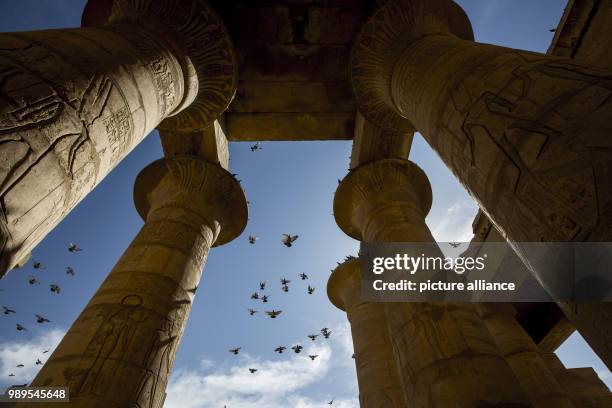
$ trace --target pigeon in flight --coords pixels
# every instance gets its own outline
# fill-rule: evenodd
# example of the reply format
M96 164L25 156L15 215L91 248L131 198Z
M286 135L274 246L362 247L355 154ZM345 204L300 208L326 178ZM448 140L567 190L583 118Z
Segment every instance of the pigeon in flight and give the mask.
M329 329L325 327L326 328L321 329L321 333L324 337L324 338L328 339L330 337L331 333L331 331Z
M49 352L49 349L45 350L41 353L45 354Z
M75 276L75 272L73 268L69 266L67 267L66 268L66 274L68 275Z
M256 292L255 292L251 295L251 299L259 299L259 294Z
M55 293L58 294L60 293L60 288L59 286L55 284L51 284L50 287L50 291Z
M281 278L280 283L281 281L281 285L287 285L292 281L285 279L287 278Z
M36 365L42 365L42 363L40 359L37 359L36 361Z
M258 371L257 369L253 368L249 368L250 373L253 374Z
M271 310L273 311L267 311L265 312L269 317L274 319L275 318L283 312L281 310L277 311L275 310Z
M260 281L259 285L260 289L261 290L265 290L266 284L266 282L264 281Z
M19 331L27 331L27 329L23 326L21 324L17 323L16 326L16 330Z
M9 308L5 306L3 306L4 312L2 312L6 315L8 315L12 313L14 314L16 313L15 310Z
M461 244L461 242L451 242L447 243L452 247L455 248L459 247Z
M310 286L310 284L307 289L308 294L313 294L313 293L315 290L315 288Z
M289 290L289 289L288 285L284 285L283 284L282 289L284 292L288 292Z
M24 364L19 364L15 367L18 368L23 368L24 366Z
M308 357L313 361L319 356L317 355L309 355Z
M332 405L334 400L332 400L327 403L328 405Z
M40 284L40 281L35 277L31 275L30 274L28 281L29 284L32 285L36 284Z
M260 238L259 236L249 235L248 238L249 243L251 244L255 244L257 240L261 239Z
M355 353L353 353L352 356L353 359L357 358L356 357Z
M249 310L249 315L252 316L258 312L257 310L251 309L249 307L248 312Z
M258 151L256 150L261 150L263 149L260 142L257 142L249 148L253 152Z
M301 273L298 275L301 280L305 280L308 279L308 275L302 272L303 273Z
M10 377L14 377L16 375L14 373L10 373L8 376Z
M318 336L319 335L313 334L309 335L307 337L314 342Z
M552 28L552 29L547 30L552 33L556 32L556 28Z
M238 348L230 349L229 348L229 352L235 354L233 355L238 355L241 349L241 347L236 347Z
M78 245L74 243L70 243L68 247L68 251L71 252L79 252L83 250L77 246Z
M50 322L50 320L40 315L36 314L37 323L46 323Z
M37 261L33 261L33 268L35 269L39 269L41 270L46 269L42 264L41 262Z
M296 345L292 347L291 347L294 352L296 353L300 353L303 348L304 347L300 345Z
M285 349L286 351L286 347L282 346L276 347L274 351L280 354L282 354Z
M287 247L291 247L293 243L294 242L298 239L298 235L283 234L282 243Z
M263 295L261 298L263 303L267 303L268 301L269 295Z

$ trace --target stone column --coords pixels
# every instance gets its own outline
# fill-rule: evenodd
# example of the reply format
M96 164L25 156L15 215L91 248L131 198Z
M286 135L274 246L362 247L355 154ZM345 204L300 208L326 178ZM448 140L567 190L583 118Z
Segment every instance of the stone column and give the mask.
M350 323L354 348L359 388L359 399L361 408L400 408L409 406L405 400L387 328L383 304L364 301L361 297L361 273L360 268L361 262L357 257L346 261L338 266L332 273L328 282L327 291L330 301L337 307L346 312Z
M0 277L17 264L153 129L167 117L172 116L181 128L191 128L211 123L228 106L236 87L234 54L226 30L212 9L204 1L180 2L165 0L92 0L87 6L83 17L84 28L0 34Z
M473 42L470 24L462 9L450 0L391 0L379 9L365 25L354 46L351 59L353 88L362 114L379 125L395 129L414 128L421 133L510 243L550 241L612 241L612 99L612 73L585 65L574 60ZM612 303L561 305L570 320L604 361L612 368ZM519 256L530 263L524 254L517 247ZM545 288L547 280L539 279Z
M71 407L161 407L169 374L200 279L209 248L229 242L241 233L247 223L247 205L242 189L230 173L220 167L194 157L183 156L155 161L139 174L134 189L135 205L145 224L34 380L31 386L70 386Z
M505 361L472 304L468 303L384 303L385 316L406 399L411 407L434 407L513 406L529 406L528 401L510 368ZM334 214L341 229L351 237L366 242L435 242L425 222L425 217L431 206L431 189L426 176L418 166L406 159L387 159L369 163L356 168L340 183L334 199Z

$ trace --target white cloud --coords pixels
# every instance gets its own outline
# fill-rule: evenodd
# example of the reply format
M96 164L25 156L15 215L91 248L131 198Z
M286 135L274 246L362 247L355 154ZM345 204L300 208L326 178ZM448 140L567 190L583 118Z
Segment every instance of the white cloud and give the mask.
M267 360L241 353L238 363L232 367L209 370L199 369L178 370L172 375L164 408L202 408L227 406L227 408L244 408L248 407L273 408L288 406L299 408L310 408L326 406L328 400L311 398L300 394L307 387L324 378L332 366L332 342L318 342L306 346L300 355L289 351L286 358L278 360ZM357 400L336 399L333 408L358 408ZM341 348L338 353L338 358L344 358L346 352L342 343L346 342L342 329L337 332L340 336ZM308 356L310 354L319 354L313 362ZM259 369L255 374L249 373L249 368ZM210 366L207 362L204 367Z
M473 236L472 227L472 223L478 209L476 205L472 202L463 201L457 202L451 206L444 212L440 218L433 219L430 221L432 233L437 242L452 242L450 241L466 242L471 240Z
M59 343L65 333L65 330L53 329L48 331L42 332L37 336L26 341L9 341L0 343L0 378L9 385L14 384L21 384L31 382L42 366L36 364L36 359L40 359L44 363ZM24 367L19 368L15 366L23 363ZM48 349L50 352L43 354L43 351ZM8 377L12 372L14 376Z

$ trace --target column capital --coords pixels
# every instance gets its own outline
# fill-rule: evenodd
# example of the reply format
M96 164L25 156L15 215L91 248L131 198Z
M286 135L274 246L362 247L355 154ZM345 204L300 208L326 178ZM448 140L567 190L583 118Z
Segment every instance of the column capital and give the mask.
M354 169L341 181L335 194L333 206L335 219L339 227L348 235L355 239L362 241L368 241L372 237L367 231L378 228L375 224L387 222L393 222L400 219L410 221L409 217L404 216L404 211L408 208L419 213L415 219L424 220L431 207L432 201L432 193L430 184L426 175L415 163L405 159L384 159L362 165ZM406 227L402 225L397 227Z
M227 171L221 167L192 156L179 156L172 158L165 158L153 162L140 172L136 179L134 189L134 203L139 214L145 221L154 210L166 207L184 208L207 220L210 225L218 235L213 246L219 246L231 241L241 234L246 226L248 218L248 209L244 193L237 180Z
M118 23L126 23L153 28L177 46L185 77L185 95L180 104L170 115L176 115L170 123L162 122L162 126L170 130L185 131L199 130L209 125L223 113L229 105L235 94L237 86L237 66L235 53L228 32L221 19L205 0L182 1L160 0L88 0L82 18L82 26L101 26Z
M361 275L360 272L361 262L360 258L349 256L345 261L341 263L332 271L327 284L327 295L332 304L338 308L346 312L354 301L355 294L359 294L360 290Z
M425 34L442 33L450 33L467 40L473 40L472 28L468 18L463 9L451 0L389 0L374 13L365 24L353 44L350 59L351 84L360 112L369 120L379 126L395 131L409 131L414 129L413 124L399 112L395 105L390 91L393 69L404 48L414 39Z

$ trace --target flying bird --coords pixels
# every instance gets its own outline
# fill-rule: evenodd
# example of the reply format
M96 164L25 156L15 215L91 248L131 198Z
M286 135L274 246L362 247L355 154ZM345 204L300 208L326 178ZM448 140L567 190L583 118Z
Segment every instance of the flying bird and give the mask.
M68 251L71 252L79 252L83 250L76 245L78 244L70 243L68 247Z
M332 405L334 400L332 400L327 403L328 405Z
M40 281L35 277L30 275L28 281L29 284L32 285L36 284L40 284Z
M49 349L45 350L41 353L45 354L49 352Z
M10 373L8 376L10 377L14 377L16 375L14 373Z
M281 285L287 285L292 281L285 279L287 278L282 278L280 279Z
M253 374L258 371L257 369L253 368L249 368L250 373Z
M315 288L310 286L310 284L307 289L308 294L313 294L313 293L315 290Z
M37 359L36 361L36 365L42 365L43 364L40 359Z
M298 239L298 235L283 234L282 243L287 247L291 247L293 243L294 242Z
M300 353L303 348L304 347L300 345L296 345L292 347L291 347L294 352L296 353Z
M552 28L552 29L547 30L552 33L556 32L556 28Z
M266 282L265 281L261 281L259 284L260 290L265 290L266 284Z
M23 326L21 324L17 323L16 326L16 330L19 331L27 331L27 329Z
M19 364L15 367L18 368L23 368L24 366L24 364Z
M276 352L280 354L282 354L285 349L286 351L286 347L282 346L280 346L273 350Z
M59 286L55 284L51 284L50 287L50 291L55 293L58 294L60 293L60 288Z
M75 276L75 272L73 268L69 266L67 267L66 268L66 274L68 275Z
M283 284L282 289L284 292L288 292L289 290L289 289L288 285L284 285Z
M452 247L455 248L459 247L461 244L461 242L451 242L447 243Z
M330 337L331 333L331 332L328 328L324 328L320 331L324 338L328 339Z
M261 298L263 303L267 303L268 301L269 295L263 295Z
M253 152L255 152L257 150L262 150L261 143L259 142L257 142L249 148Z
M248 312L249 310L249 315L252 316L258 312L257 310L251 309L249 307Z
M275 318L283 312L281 310L277 311L275 310L271 310L273 311L268 311L264 312L269 316L274 319Z
M235 354L233 355L238 355L241 349L241 347L236 347L238 348L230 349L229 348L229 352Z
M313 361L319 356L317 355L309 355L308 357Z
M313 334L309 335L307 337L314 342L318 336L319 335Z
M255 244L258 239L260 239L260 237L259 236L249 235L248 238L249 243L251 244Z
M251 295L251 299L259 299L259 294L256 292L255 292Z
M16 311L5 306L3 306L4 312L2 312L6 315L8 315L12 313L15 314L16 312Z
M298 276L302 279L300 280L304 280L308 279L308 275L302 272L302 274L301 272Z
M42 264L41 262L37 261L33 261L33 268L36 269L46 269Z
M356 357L355 353L353 353L352 356L353 359L357 358Z
M36 314L37 323L41 323L50 322L50 320L40 315Z

